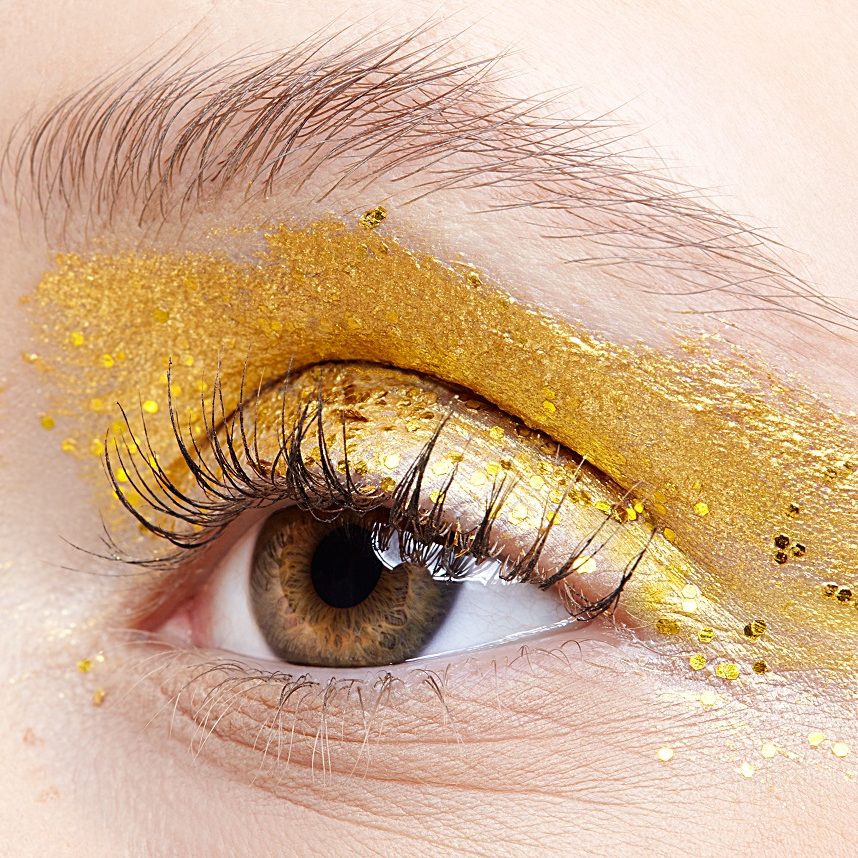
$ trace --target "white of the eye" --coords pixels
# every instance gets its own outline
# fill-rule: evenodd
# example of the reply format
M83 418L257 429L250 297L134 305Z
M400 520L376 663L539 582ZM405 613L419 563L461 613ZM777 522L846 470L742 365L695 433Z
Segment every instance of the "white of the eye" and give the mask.
M207 645L249 657L269 660L278 658L268 645L254 617L250 591L250 573L255 545L260 531L265 522L263 519L250 528L230 550L220 562L220 567L207 583L208 608L204 620L204 634Z

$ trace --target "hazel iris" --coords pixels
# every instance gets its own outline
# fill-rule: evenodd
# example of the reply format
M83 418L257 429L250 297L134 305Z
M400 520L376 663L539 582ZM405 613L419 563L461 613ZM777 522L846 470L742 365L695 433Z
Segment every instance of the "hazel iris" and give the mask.
M455 585L434 578L425 567L404 561L390 570L380 559L372 543L373 516L342 515L332 522L321 521L294 507L274 513L262 526L254 551L250 590L254 616L270 648L283 660L295 664L341 667L377 666L396 663L419 656L447 615L455 596Z

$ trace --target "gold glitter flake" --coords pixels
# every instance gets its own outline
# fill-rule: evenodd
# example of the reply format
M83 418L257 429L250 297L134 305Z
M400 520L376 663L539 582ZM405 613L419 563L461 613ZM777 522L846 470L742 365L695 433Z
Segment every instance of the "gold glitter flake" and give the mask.
M755 674L762 675L767 673L771 670L768 664L764 659L756 659L752 665L752 669Z
M702 502L695 503L693 508L694 514L700 517L706 517L709 513L709 507L706 503Z
M844 758L849 755L850 750L848 744L842 741L834 742L831 748L833 755L839 758Z
M680 633L680 625L677 620L669 618L658 618L656 625L656 629L659 634L664 635L675 635Z
M379 205L364 212L359 219L359 224L366 229L373 230L383 223L387 216L387 211L383 206Z
M824 742L826 738L825 734L821 731L815 730L817 731L811 731L807 736L807 741L810 746L815 748L820 746Z
M745 625L743 629L743 633L746 638L757 639L766 633L768 627L766 621L761 619L755 619Z
M733 681L739 679L740 675L740 669L738 665L734 663L727 662L725 663L719 663L715 668L715 675L721 679Z
M89 658L85 658L77 661L77 670L81 673L89 673L93 666L93 661Z
M696 671L704 669L707 664L707 659L705 655L699 653L692 655L689 659L689 663L691 668Z
M702 627L697 634L698 642L706 644L711 643L714 639L715 635L714 630L710 627Z
M107 693L104 689L100 688L96 689L92 696L92 704L97 707L101 706L106 698Z
M760 754L766 759L774 759L778 754L778 750L777 746L769 742L765 742L760 749Z
M656 756L659 762L666 763L670 762L674 757L674 750L670 747L665 746L658 749Z
M738 770L741 775L746 778L750 778L753 777L756 771L755 767L749 762L745 761L740 765Z

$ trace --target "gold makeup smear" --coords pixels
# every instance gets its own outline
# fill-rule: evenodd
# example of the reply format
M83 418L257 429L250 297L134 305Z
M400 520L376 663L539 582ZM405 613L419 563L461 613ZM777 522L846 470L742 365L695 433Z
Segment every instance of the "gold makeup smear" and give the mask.
M659 645L684 648L681 660L689 674L715 679L709 665L722 665L727 683L767 681L752 665L764 661L771 673L806 666L858 674L858 551L858 432L854 419L834 414L805 390L790 386L711 336L681 342L678 358L647 347L616 345L520 302L485 282L472 266L452 266L403 246L380 229L327 221L300 228L282 226L260 231L265 245L245 259L233 251L172 253L149 251L60 255L37 288L34 319L40 344L24 360L49 374L59 392L51 415L72 454L102 456L105 431L119 418L115 402L123 403L135 422L145 413L152 443L161 456L176 456L166 412L166 370L173 359L172 396L182 420L201 430L200 396L209 394L217 369L233 402L246 364L249 378L273 377L318 361L350 359L392 364L464 386L577 452L628 491L631 514L645 513L690 562L654 580L637 574L624 594L624 610L646 630L672 629ZM766 623L764 635L747 637L743 628L754 619ZM699 652L708 660L706 669L694 672L688 659ZM826 595L833 581L848 597ZM682 596L687 584L698 588L698 598ZM232 243L254 234L244 229Z

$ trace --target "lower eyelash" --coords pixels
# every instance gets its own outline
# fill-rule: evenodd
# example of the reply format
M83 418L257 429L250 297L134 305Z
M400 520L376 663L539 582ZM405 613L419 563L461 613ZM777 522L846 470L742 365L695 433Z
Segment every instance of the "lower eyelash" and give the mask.
M563 564L549 574L541 573L540 556L566 494L542 520L532 544L512 558L492 536L492 527L510 492L506 474L493 482L478 525L465 531L445 515L444 505L459 466L455 464L444 485L427 508L422 501L423 480L434 448L448 420L442 419L393 492L365 491L355 482L348 454L346 417L342 415L343 460L337 465L332 459L323 428L324 404L321 391L301 408L290 426L286 419L287 378L281 402L278 451L270 463L260 457L255 421L248 427L243 375L236 409L228 413L219 374L215 378L210 402L203 403L204 439L200 444L190 429L184 434L170 394L172 367L167 373L167 394L171 426L181 461L198 490L193 496L176 483L158 461L150 441L145 414L141 411L144 444L138 443L125 410L120 406L127 434L105 445L105 467L116 497L145 530L172 544L177 551L155 559L123 558L127 562L142 566L173 567L188 554L209 546L243 511L270 508L287 501L328 522L347 512L361 515L378 510L380 518L372 527L376 547L384 552L396 534L401 556L408 561L433 567L450 579L465 580L476 565L486 560L501 560L500 578L507 581L529 582L546 589L565 581L566 606L574 619L591 620L614 608L655 534L625 566L614 589L592 601L566 581L575 572L575 561L587 552L595 555L610 536L598 543L611 514L581 542ZM313 434L318 448L318 462L308 460L301 447ZM128 486L144 501L145 513L127 497ZM123 554L113 541L109 542L115 556ZM251 404L259 402L261 386ZM208 462L204 451L209 451L213 461Z

